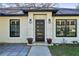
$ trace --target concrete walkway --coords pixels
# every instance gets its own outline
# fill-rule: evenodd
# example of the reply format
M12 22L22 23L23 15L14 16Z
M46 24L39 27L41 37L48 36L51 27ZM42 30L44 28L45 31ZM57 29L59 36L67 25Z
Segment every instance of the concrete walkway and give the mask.
M32 48L31 48L29 53L28 56L51 56L50 52L47 46L32 46Z

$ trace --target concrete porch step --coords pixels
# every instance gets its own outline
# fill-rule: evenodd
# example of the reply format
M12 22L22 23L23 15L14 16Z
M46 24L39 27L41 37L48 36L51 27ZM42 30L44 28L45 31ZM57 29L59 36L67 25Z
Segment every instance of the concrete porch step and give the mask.
M39 43L41 42L37 43L27 44L29 46L53 46L53 43L50 44L46 43Z

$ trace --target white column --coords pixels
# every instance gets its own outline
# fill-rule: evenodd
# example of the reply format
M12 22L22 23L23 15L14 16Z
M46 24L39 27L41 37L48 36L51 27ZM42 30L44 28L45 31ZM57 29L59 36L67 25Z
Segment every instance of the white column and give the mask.
M47 14L47 26L46 24L47 28L47 32L46 30L47 34L47 38L52 38L53 34L52 36L52 26L53 28L52 23L52 13L48 13L50 14ZM49 19L50 19L50 20L49 21Z
M33 14L32 13L28 13L29 17L28 15L28 38L32 38L35 39L34 38L33 34L34 36L33 31L34 31L33 26L34 26L33 21L34 21L33 18ZM35 40L33 40L33 41L34 41Z

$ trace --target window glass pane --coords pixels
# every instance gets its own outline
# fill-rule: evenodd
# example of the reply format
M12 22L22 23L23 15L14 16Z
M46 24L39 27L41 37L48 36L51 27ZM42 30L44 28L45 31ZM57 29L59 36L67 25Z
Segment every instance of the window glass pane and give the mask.
M20 35L20 21L17 19L11 19L10 22L10 37L19 37Z
M65 20L61 20L61 25L65 25Z

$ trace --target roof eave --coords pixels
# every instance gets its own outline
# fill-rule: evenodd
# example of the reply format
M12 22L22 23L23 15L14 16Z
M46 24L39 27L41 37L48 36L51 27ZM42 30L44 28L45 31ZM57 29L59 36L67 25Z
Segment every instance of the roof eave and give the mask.
M55 15L51 15L54 16L79 16L79 14L53 14Z
M0 15L1 16L29 16L26 14L2 14L4 15Z

